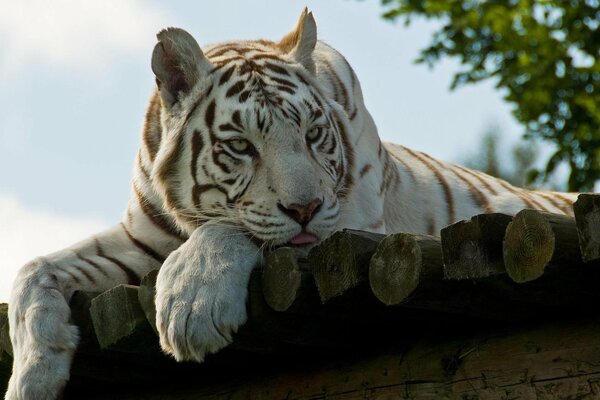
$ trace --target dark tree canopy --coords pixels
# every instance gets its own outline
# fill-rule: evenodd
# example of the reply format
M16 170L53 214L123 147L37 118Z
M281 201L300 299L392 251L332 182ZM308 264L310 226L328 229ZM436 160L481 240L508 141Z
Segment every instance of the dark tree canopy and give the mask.
M418 62L433 65L446 56L457 57L465 67L454 76L451 88L492 78L506 94L504 98L514 106L514 115L525 127L526 137L543 138L555 144L557 151L548 159L545 170L539 172L539 179L549 176L560 162L567 162L571 169L568 185L569 190L591 190L596 180L600 179L600 0L425 0L381 0L386 10L384 17L391 20L402 19L408 23L414 16L439 20L443 26L434 33L430 45L422 51Z

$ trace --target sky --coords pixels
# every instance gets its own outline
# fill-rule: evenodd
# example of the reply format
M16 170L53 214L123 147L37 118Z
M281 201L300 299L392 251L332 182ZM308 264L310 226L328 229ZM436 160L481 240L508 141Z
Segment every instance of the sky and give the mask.
M315 14L319 37L341 51L353 66L361 82L366 103L377 124L382 139L423 151L444 160L460 162L477 150L481 134L491 126L498 126L506 143L515 142L522 133L500 93L488 82L449 92L452 75L461 68L455 61L446 61L432 69L414 63L420 49L427 44L436 26L434 22L416 21L409 26L385 21L381 18L382 9L378 0L283 1L279 0L221 1L61 0L0 0L0 191L0 302L7 301L16 270L28 260L62 248L119 221L127 202L130 178L146 105L155 81L149 65L156 32L169 25L187 29L201 45L232 39L280 38L293 27L303 7L307 5Z

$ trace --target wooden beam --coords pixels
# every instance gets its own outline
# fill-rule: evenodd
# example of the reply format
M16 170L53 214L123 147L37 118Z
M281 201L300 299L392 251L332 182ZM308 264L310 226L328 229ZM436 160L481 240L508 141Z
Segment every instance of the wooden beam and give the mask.
M78 345L78 351L93 352L97 352L100 348L94 329L94 327L90 312L90 309L93 299L102 294L98 292L92 292L76 291L71 298L69 304L71 311L71 322L78 327L80 341Z
M158 336L158 332L156 326L156 319L155 296L156 291L155 289L157 276L159 271L158 269L154 269L146 274L141 280L138 292L138 299L140 306L150 325Z
M369 271L369 282L375 296L386 305L399 305L416 292L426 290L433 284L438 286L443 279L442 252L439 238L426 235L413 235L405 233L395 233L382 240L371 259Z
M118 387L119 398L125 400L144 398L150 400L177 398L192 398L200 400L289 399L371 399L376 400L397 399L597 399L600 395L600 341L598 320L580 320L521 327L507 327L456 334L441 331L425 333L417 339L401 344L388 343L367 353L353 352L335 358L311 357L301 360L280 360L275 365L233 370L231 366L220 369L209 369L190 380L189 375L177 376L176 372L168 377L168 385L163 381L149 381L141 385ZM106 398L91 391L89 400Z
M386 235L346 229L334 234L310 251L308 258L321 299L324 302L341 295L350 290L368 282L369 266L370 260L378 245Z
M144 312L140 306L138 298L138 287L130 285L120 285L103 293L92 300L89 310L97 339L101 349L110 349L120 351L150 353L154 352L160 353L157 338L148 321Z
M510 297L506 299L498 298L493 291L489 291L485 283L481 284L474 280L447 280L443 278L442 252L440 239L434 236L399 233L388 236L381 242L371 260L369 279L373 293L383 304L393 306L399 315L411 310L418 312L424 319L429 315L439 320L451 317L458 321L467 319L511 321L529 320L534 313L533 308L524 309L515 306Z
M596 194L580 194L577 200L573 205L573 207L578 234L580 247L583 260L587 262L600 259L600 195Z
M266 258L266 262L262 270L262 290L266 303L274 310L280 312L296 312L301 310L308 311L319 306L319 296L313 276L308 270L308 265L304 262L298 261L294 252L291 248L283 247L275 250L269 253Z
M574 218L565 215L555 214L534 210L527 209L517 213L506 230L503 246L503 253L506 269L509 275L514 281L519 283L531 281L541 277L549 266L562 266L568 268L574 268L582 263L578 236Z
M12 347L9 334L8 308L8 304L4 303L0 303L0 354L3 350L11 356L13 355L12 351Z
M513 218L509 215L498 213L476 215L469 220L460 221L441 229L441 240L444 264L444 275L446 279L466 279L483 278L506 273L502 250L502 243L506 228Z

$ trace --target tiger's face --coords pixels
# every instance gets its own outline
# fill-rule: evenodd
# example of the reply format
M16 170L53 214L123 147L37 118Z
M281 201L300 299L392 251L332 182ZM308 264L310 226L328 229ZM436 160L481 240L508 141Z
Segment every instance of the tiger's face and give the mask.
M195 41L187 32L177 29L162 31L153 55L152 66L156 76L162 103L161 116L163 135L153 171L157 186L164 196L166 208L175 215L180 226L190 232L209 220L236 226L261 243L272 245L288 244L300 247L310 247L334 231L339 217L340 205L349 177L349 153L347 145L348 118L342 108L325 94L313 76L312 52L316 43L316 30L312 16L304 12L295 30L279 43L260 41L227 43L209 48L205 56Z

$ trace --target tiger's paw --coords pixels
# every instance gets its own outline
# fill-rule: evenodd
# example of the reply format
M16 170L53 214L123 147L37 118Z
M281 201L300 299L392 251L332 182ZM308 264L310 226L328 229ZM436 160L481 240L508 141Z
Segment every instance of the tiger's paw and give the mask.
M69 378L69 367L73 353L62 353L58 351L50 354L43 354L39 351L30 349L28 356L28 361L22 366L14 368L5 397L6 400L27 400L31 399L48 400L54 400L59 398L66 385Z
M14 359L13 370L5 397L6 400L26 400L30 399L51 400L59 398L69 378L71 362L78 342L78 329L69 323L69 306L62 296L58 294L56 277L50 273L52 266L39 259L31 262L21 269L15 281L10 300L9 316L11 341L13 346Z
M220 227L203 227L193 233L190 239L168 257L158 274L156 290L156 322L162 349L179 361L190 360L202 362L207 354L215 353L231 343L233 335L246 320L246 310L245 303L250 273L257 261L258 250L245 238L239 238L232 243L231 234L226 235L230 242L219 241L219 237L224 235Z

